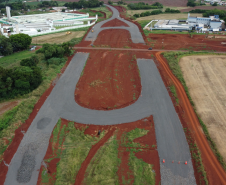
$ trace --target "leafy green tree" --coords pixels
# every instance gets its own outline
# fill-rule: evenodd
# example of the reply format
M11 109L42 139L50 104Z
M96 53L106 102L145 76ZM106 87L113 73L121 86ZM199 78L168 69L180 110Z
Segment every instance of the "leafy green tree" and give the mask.
M0 55L9 55L13 53L13 48L11 42L10 44L10 39L5 37L6 36L0 35Z
M29 35L21 33L18 34L12 35L11 34L10 39L11 43L15 51L21 50L28 49L31 43L32 39Z
M217 6L217 2L214 2L212 6Z
M20 65L23 66L28 66L29 67L36 66L36 65L35 61L30 58L25 59L21 60Z

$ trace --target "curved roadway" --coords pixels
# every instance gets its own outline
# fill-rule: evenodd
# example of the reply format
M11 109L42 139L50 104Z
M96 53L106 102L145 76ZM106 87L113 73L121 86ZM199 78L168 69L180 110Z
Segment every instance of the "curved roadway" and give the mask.
M129 31L131 35L131 40L132 38L133 43L141 43L145 44L145 42L140 32L138 26L126 20L121 18L119 13L118 10L111 6L107 5L105 6L107 6L112 10L113 14L111 18L100 22L94 25L92 30L88 33L85 39L85 41L95 41L99 33L104 30L109 29L124 29ZM116 18L122 21L128 25L129 27L122 26L118 27L105 27L101 28L101 26L105 24L105 23L110 21L114 19ZM94 30L94 32L91 31Z
M6 185L27 184L35 185L37 181L40 167L48 146L50 137L53 129L60 117L73 121L86 124L108 125L126 123L131 122L153 115L155 124L158 149L160 160L161 184L187 184L189 185L196 184L189 148L180 121L167 91L162 80L157 68L152 60L148 59L137 59L141 77L142 95L135 103L127 107L121 109L108 111L91 110L80 106L74 101L74 92L82 71L88 58L88 53L77 53L74 57L38 113L21 142L19 147L10 164L5 182ZM175 162L181 160L181 165ZM162 161L164 158L166 162L163 165ZM188 165L183 164L188 160ZM171 163L173 159L175 163Z

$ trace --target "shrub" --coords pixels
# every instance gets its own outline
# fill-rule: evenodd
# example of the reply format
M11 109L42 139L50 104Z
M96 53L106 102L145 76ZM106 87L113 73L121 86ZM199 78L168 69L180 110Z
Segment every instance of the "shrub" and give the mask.
M31 58L29 58L21 60L20 65L23 66L28 66L29 67L36 66L35 60L34 62Z

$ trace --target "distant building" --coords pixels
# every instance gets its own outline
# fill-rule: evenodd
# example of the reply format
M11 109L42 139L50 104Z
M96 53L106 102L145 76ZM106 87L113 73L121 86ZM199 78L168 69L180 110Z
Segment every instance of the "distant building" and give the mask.
M191 17L189 13L188 16L187 23L191 26L196 28L199 29L206 27L210 29L208 30L216 29L214 30L218 29L218 31L221 30L222 26L222 22L219 18L219 15L209 16L208 18L204 17ZM204 25L202 26L199 25Z

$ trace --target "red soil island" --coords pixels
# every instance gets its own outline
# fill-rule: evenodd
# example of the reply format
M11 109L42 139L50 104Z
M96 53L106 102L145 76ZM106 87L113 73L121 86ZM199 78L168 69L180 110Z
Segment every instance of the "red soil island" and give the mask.
M116 18L102 25L101 27L117 27L122 26L129 27L127 24L120 20Z
M136 60L136 56L131 53L127 52L113 51L93 51L90 56L87 62L83 73L77 84L75 92L75 101L81 106L92 109L103 110L118 109L129 105L133 103L137 100L140 95L141 89L141 84Z
M98 47L113 47L117 48L121 47L128 48L132 48L147 49L147 46L143 44L140 43L136 44L132 42L130 33L128 30L120 29L107 29L109 30L104 30L100 32L97 38L94 43L95 46Z

